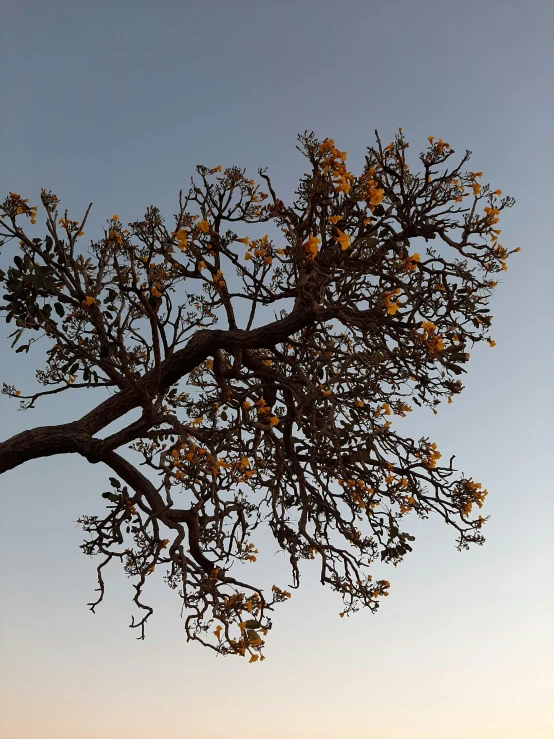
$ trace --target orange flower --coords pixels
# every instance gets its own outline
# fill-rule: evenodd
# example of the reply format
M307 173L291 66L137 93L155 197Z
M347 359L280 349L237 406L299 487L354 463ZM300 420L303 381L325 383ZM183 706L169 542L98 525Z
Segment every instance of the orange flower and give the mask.
M412 271L416 269L416 263L420 263L420 254L418 253L414 253L414 254L407 257L405 261L406 261L406 268L408 271Z
M383 189L374 188L372 187L369 191L369 200L370 206L376 206L382 201L384 193Z
M385 294L383 298L383 301L389 315L395 315L399 308L399 304L395 302L392 302L394 297L400 294L401 290L397 289L393 291Z
M207 221L206 220L202 220L198 223L198 227L201 232L206 233L209 231L209 225Z
M344 251L350 247L350 237L339 229L337 227L338 236L336 239L340 246L342 251Z
M338 180L333 180L336 185L335 190L337 192L345 192L347 195L350 191L350 184L345 176L341 176Z
M313 235L310 235L307 241L303 245L307 255L309 261L313 261L317 254L318 250L318 246L321 240L317 237Z

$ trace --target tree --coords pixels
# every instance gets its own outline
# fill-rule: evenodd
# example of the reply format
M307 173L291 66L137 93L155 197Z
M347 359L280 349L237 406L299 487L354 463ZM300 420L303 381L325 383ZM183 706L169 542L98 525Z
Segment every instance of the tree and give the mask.
M274 606L291 595L275 585L269 595L245 576L233 576L233 564L257 560L251 533L264 521L290 560L294 588L299 586L301 560L319 559L321 581L342 594L345 615L364 606L374 611L390 586L386 580L373 580L367 569L377 558L397 565L410 550L414 537L402 530L405 515L438 516L457 531L459 549L483 541L481 507L488 491L441 460L435 443L400 435L391 420L412 411L409 402L435 409L461 392L469 346L488 339L491 318L487 304L509 254L499 243L498 214L514 201L480 182L483 173L465 171L470 151L453 165L450 144L433 138L419 158L420 173L412 173L406 159L407 144L400 129L392 143L369 148L359 177L346 169L346 153L308 133L299 137L299 149L310 164L289 207L278 198L266 170L258 170L264 191L239 168L199 167L186 196L182 192L170 230L156 207L126 228L114 214L100 239L84 245L83 232L91 206L79 221L60 214L58 197L42 190L47 236L32 239L20 224L37 220L37 208L14 192L2 203L2 244L17 239L20 251L0 277L6 286L5 319L15 324L12 346L27 353L40 336L50 342L45 368L35 371L41 389L27 395L5 383L2 392L29 410L44 396L89 388L105 394L95 409L71 423L41 427L18 434L0 445L0 472L37 458L75 452L93 464L102 462L113 472L104 515L84 515L78 520L87 536L82 551L98 557L99 604L104 595L103 569L118 559L136 587L134 600L144 616L131 624L142 639L151 608L140 599L147 578L157 567L166 566L165 580L182 597L187 636L221 653L260 656ZM135 409L141 417L99 440L97 433ZM248 236L248 227L269 223L273 234Z

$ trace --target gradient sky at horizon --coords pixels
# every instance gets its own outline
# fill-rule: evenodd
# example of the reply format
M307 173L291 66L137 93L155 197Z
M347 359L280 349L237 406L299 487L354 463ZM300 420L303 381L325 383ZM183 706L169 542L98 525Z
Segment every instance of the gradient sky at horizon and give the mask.
M306 566L301 589L276 612L263 664L219 657L185 640L178 599L163 583L152 580L148 594L156 610L143 643L127 628L132 612L130 584L114 567L107 576L107 598L94 617L86 608L95 588L95 563L80 553L81 533L73 522L81 514L98 512L109 471L72 457L37 460L0 478L0 686L0 735L6 739L217 739L255 735L261 739L366 739L545 739L554 736L553 710L554 605L552 368L553 178L553 5L546 0L431 0L262 2L209 0L21 1L3 6L0 33L0 197L14 190L36 203L41 186L54 191L76 219L93 200L91 222L97 230L114 211L127 223L155 203L168 215L198 163L245 166L251 173L266 165L282 199L289 202L305 163L295 149L297 133L310 129L348 151L351 168L360 168L375 128L389 141L400 125L415 151L425 148L427 135L441 136L460 152L472 149L472 167L518 202L502 219L504 246L521 246L492 301L494 348L475 347L462 396L436 416L422 412L400 422L410 434L431 436L446 457L456 453L457 465L488 488L486 545L458 554L453 533L438 521L414 522L414 552L397 568L387 568L392 591L378 612L340 620L341 600L320 587L314 567ZM77 393L70 399L45 399L36 410L19 414L14 403L0 397L1 438L35 425L70 421L96 402ZM30 389L39 352L13 355L3 325L0 379ZM287 582L284 561L270 549L255 566L266 583Z

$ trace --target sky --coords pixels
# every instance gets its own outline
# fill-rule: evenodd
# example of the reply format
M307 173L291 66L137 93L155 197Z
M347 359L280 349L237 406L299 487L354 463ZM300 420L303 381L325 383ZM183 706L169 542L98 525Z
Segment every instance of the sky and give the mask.
M486 545L459 554L453 533L439 521L414 522L414 552L387 575L392 591L375 616L365 611L341 620L339 597L319 586L316 570L305 567L301 589L276 613L263 664L218 656L185 639L178 598L161 582L152 581L148 592L156 610L143 643L127 628L132 612L130 583L114 568L107 576L107 599L94 616L87 608L95 587L95 562L81 554L77 516L98 511L109 471L69 456L38 460L5 474L0 481L0 684L0 735L8 739L212 739L256 736L260 739L366 739L544 739L554 736L554 713L548 705L554 691L554 538L552 340L553 129L554 11L549 0L370 0L188 1L22 0L3 4L0 41L0 196L14 190L36 203L41 187L53 190L77 219L92 200L91 222L98 229L114 211L126 222L138 218L151 203L169 214L198 163L245 166L251 173L266 165L282 200L290 201L305 164L296 149L296 134L313 129L320 138L332 137L359 170L375 129L389 141L399 125L415 150L424 149L429 134L444 138L458 151L472 150L472 167L518 202L502 218L504 247L520 247L492 300L494 349L481 345L473 351L463 395L436 416L422 412L403 422L406 432L433 438L445 456L456 454L457 465L488 488ZM77 393L70 399L44 400L36 410L20 413L8 398L0 398L1 437L6 438L28 427L71 421L96 402ZM30 389L41 353L11 354L3 325L0 379ZM262 578L286 578L284 561L271 549L256 564ZM1 261L12 260L14 246L9 246Z

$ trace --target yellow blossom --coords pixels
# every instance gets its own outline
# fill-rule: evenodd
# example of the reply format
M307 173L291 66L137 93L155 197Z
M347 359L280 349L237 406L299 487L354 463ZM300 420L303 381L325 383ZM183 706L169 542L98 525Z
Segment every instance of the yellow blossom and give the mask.
M370 188L369 193L369 198L370 208L373 212L374 207L379 204L383 200L384 190L376 188Z
M209 225L207 221L206 220L202 220L198 223L198 227L201 232L206 233L209 231Z
M384 304L387 309L388 314L393 315L397 312L400 306L397 302L392 302L395 297L401 293L400 289L396 289L387 293L383 296L383 300Z
M406 258L406 269L410 271L411 271L416 269L416 263L420 263L420 254L418 253L414 253Z
M350 236L345 233L337 228L338 236L336 239L340 246L342 251L344 251L350 247Z
M321 240L314 235L310 235L308 239L303 246L306 252L309 261L313 261L317 254L318 250L318 246Z

